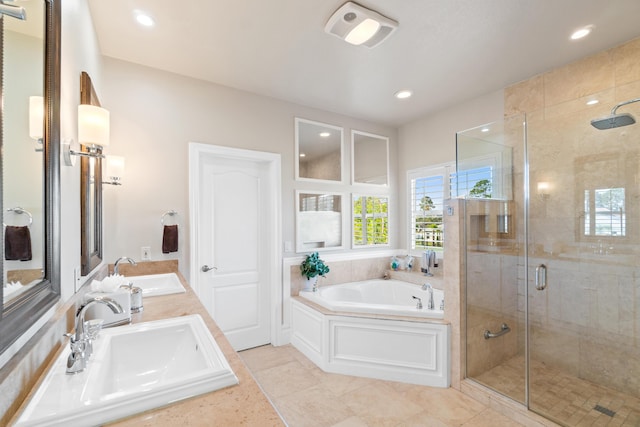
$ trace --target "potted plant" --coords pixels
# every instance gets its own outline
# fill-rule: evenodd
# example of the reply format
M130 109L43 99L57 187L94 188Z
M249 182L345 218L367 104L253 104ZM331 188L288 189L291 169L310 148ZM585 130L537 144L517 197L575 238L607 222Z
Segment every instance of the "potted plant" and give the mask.
M306 256L305 260L301 263L300 268L301 273L306 279L304 290L309 290L315 287L319 276L326 277L325 274L329 272L329 268L319 256L318 252L315 252Z

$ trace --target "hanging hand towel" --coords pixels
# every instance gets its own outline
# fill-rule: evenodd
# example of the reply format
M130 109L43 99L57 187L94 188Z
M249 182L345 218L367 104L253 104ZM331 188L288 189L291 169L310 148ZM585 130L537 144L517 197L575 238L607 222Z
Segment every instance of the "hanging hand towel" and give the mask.
M6 226L5 233L5 260L13 260L28 261L32 259L32 254L30 232L28 226Z
M178 225L165 225L163 232L162 253L178 252Z

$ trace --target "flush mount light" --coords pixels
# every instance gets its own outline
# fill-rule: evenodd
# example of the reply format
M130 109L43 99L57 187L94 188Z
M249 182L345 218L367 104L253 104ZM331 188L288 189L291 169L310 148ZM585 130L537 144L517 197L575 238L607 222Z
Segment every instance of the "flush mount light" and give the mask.
M399 99L406 99L412 96L412 91L408 90L401 90L397 92L396 92L394 96Z
M377 46L396 30L398 23L374 11L352 2L347 2L338 9L334 13L329 19L325 26L325 32L332 34L354 45L363 45L371 48Z
M141 25L147 27L152 27L155 23L155 22L152 17L142 11L136 10L135 12L134 10L134 15L137 22Z
M593 26L589 25L591 26L586 26L578 29L571 34L570 39L572 40L576 40L581 39L585 37L591 33L593 29Z

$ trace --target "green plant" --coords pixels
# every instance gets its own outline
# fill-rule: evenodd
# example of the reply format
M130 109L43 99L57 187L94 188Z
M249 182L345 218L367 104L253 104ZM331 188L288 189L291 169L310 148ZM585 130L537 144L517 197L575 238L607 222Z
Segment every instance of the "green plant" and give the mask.
M307 255L305 259L301 264L300 267L301 274L309 279L310 279L318 275L325 277L325 274L330 271L329 267L325 264L323 260L319 258L318 252L314 252L314 253Z

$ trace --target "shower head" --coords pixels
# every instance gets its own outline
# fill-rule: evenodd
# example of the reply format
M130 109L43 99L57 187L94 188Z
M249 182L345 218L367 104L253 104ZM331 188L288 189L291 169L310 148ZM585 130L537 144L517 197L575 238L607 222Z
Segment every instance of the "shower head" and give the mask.
M21 20L26 20L26 13L24 8L19 6L12 5L6 4L1 0L0 1L0 16L4 14Z
M620 114L616 114L597 119L591 121L592 126L600 130L615 128L633 124L636 122L634 118L631 114L627 113Z
M611 111L610 115L602 118L592 120L591 125L600 130L615 128L630 125L636 122L634 118L631 114L627 113L616 114L616 110L621 106L633 103L640 101L640 98L634 99L617 104Z

